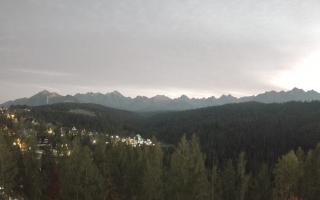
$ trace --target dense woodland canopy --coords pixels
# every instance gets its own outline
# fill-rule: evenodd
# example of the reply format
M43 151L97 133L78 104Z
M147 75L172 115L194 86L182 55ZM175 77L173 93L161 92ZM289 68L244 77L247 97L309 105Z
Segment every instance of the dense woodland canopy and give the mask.
M12 140L4 129L0 133L0 184L2 197L17 196L29 199L133 199L155 199L191 200L196 199L225 200L291 200L296 199L317 200L320 195L320 145L316 145L320 140L320 102L304 103L293 102L283 104L267 104L253 103L235 104L181 112L155 113L133 113L105 108L93 105L61 104L32 108L30 112L19 114L25 117L35 117L42 123L47 121L56 125L73 126L109 133L134 134L138 133L155 136L155 146L134 147L122 144L112 145L101 142L93 145L81 137L67 138L64 142L74 147L70 156L55 157L49 150L39 160L36 155L37 148L36 141L40 130L36 130L26 141L32 149L23 154L12 145ZM22 130L24 125L15 125L1 117L0 122L16 130Z
M39 160L36 155L37 147L32 136L27 143L33 148L23 154L11 145L10 139L2 131L0 137L0 183L3 189L0 194L1 198L6 199L10 196L34 200L41 199L99 199L122 200L134 199L159 200L163 199L184 200L190 199L209 200L219 199L224 200L242 200L246 199L259 200L307 199L316 200L320 194L320 144L313 150L306 152L299 149L280 156L274 168L262 163L255 173L247 169L247 159L245 153L240 153L237 159L230 159L224 160L222 165L205 165L206 157L201 151L198 140L194 135L189 142L184 135L172 153L166 152L157 142L156 146L135 148L125 145L107 145L103 143L98 143L94 145L86 145L80 140L76 139L72 141L73 151L70 156L55 157L49 151Z
M208 156L210 164L214 159L220 162L220 159L236 158L241 151L245 152L250 160L248 164L254 168L261 162L266 162L272 164L277 161L278 157L292 149L296 149L299 147L306 151L316 146L320 139L320 102L312 102L308 103L298 102L292 102L280 104L266 104L252 102L248 103L233 104L186 111L174 112L150 113L135 113L113 109L91 104L56 104L48 106L34 107L29 115L36 118L70 127L75 126L109 133L113 133L126 135L131 134L139 134L150 137L154 136L162 143L168 145L176 145L184 134L188 139L194 134L199 138L202 151ZM81 114L69 111L74 109L93 112L96 115Z

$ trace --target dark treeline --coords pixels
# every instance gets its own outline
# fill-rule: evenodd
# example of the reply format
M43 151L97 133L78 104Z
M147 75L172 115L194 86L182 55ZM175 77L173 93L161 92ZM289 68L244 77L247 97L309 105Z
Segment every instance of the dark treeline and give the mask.
M292 149L296 149L300 147L305 151L315 147L320 140L320 102L292 102L280 104L267 104L251 102L247 103L233 104L186 111L174 112L152 113L135 113L113 109L91 104L57 104L32 108L30 112L26 114L41 121L72 127L85 128L89 130L95 130L112 134L113 133L121 135L139 134L149 137L155 136L161 143L171 145L176 145L184 134L189 140L194 133L199 138L201 149L207 156L207 161L210 166L214 161L223 164L224 159L237 159L239 152L245 152L250 170L255 170L259 168L261 163L264 162L268 165L274 165L278 158ZM95 114L94 116L70 112L75 109L89 111Z
M27 138L28 151L23 152L13 146L10 138L2 131L0 137L0 175L1 199L7 199L8 196L36 200L70 199L81 200L97 199L118 200L208 200L295 200L299 199L312 200L320 199L320 145L313 150L308 152L298 149L281 156L273 168L261 162L256 173L247 169L247 159L245 153L240 153L236 159L224 159L222 164L206 164L207 157L202 152L197 138L193 135L189 141L183 136L177 146L171 151L162 148L157 142L155 146L132 147L124 144L107 144L101 142L91 145L79 139L74 139L69 143L72 147L72 153L56 157L48 149L40 159L36 154L37 150L36 141L32 135ZM60 147L59 153L64 151L64 147Z
M248 159L248 164L251 170L258 169L261 162L265 162L269 165L273 165L280 156L293 149L297 149L300 147L305 151L315 147L320 140L320 102L292 102L280 104L266 104L251 102L248 103L233 104L180 112L173 112L158 114L146 119L146 125L144 128L147 134L155 135L160 141L171 144L177 144L184 133L189 138L195 133L199 138L203 152L207 155L208 159L217 159L222 158L221 163L226 158L237 159L239 152L245 152Z
M143 118L141 114L105 107L100 105L92 104L63 103L62 103L56 104L35 107L19 106L14 106L10 108L13 110L23 110L23 108L30 108L31 112L23 112L19 114L23 116L36 119L42 122L49 122L60 126L71 127L76 126L77 128L84 129L93 130L106 133L113 134L126 135L134 133L141 129L142 125Z

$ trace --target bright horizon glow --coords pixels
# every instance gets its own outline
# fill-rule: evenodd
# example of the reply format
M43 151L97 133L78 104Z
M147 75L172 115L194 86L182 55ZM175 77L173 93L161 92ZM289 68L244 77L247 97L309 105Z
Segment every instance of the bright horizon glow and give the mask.
M297 87L306 90L315 90L319 91L320 89L320 50L318 50L302 59L296 64L292 67L292 68L281 71L276 78L272 80L272 84L279 87L286 89L291 89L295 87Z

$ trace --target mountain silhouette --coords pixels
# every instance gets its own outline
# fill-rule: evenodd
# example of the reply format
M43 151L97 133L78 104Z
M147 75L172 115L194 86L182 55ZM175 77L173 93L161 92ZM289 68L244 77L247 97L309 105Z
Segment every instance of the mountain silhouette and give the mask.
M233 103L250 102L252 101L264 103L281 103L293 101L299 101L303 102L316 101L320 101L320 93L313 90L305 91L294 87L291 91L269 91L258 95L242 97L238 98L231 95L223 95L218 98L214 97L214 96L206 98L190 98L185 95L173 99L163 95L157 95L153 97L138 96L134 98L124 96L120 92L116 91L104 94L100 93L92 93L92 92L81 94L63 96L56 93L45 90L40 92L29 98L23 98L10 101L4 103L0 106L8 107L12 105L20 105L37 106L50 104L70 102L75 103L91 103L124 110L144 112L155 111L174 111L187 110Z

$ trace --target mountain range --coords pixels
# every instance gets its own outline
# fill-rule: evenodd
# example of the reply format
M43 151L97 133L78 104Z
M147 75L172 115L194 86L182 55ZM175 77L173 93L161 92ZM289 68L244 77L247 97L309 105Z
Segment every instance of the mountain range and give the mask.
M237 98L231 95L222 95L221 97L217 98L213 96L206 98L189 98L188 96L184 95L178 98L173 99L163 95L158 95L150 98L143 96L138 96L134 98L130 97L127 97L116 91L104 94L100 93L91 93L93 92L82 94L68 95L64 96L54 92L50 92L46 90L40 92L28 98L22 98L6 102L1 105L0 106L7 107L14 105L20 105L37 106L50 104L71 102L72 103L91 103L105 106L113 108L131 111L145 112L156 111L178 111L194 109L227 104L234 103L250 102L252 101L264 103L281 103L293 101L320 101L320 93L313 90L307 91L301 89L295 88L289 91L271 91L256 95Z

